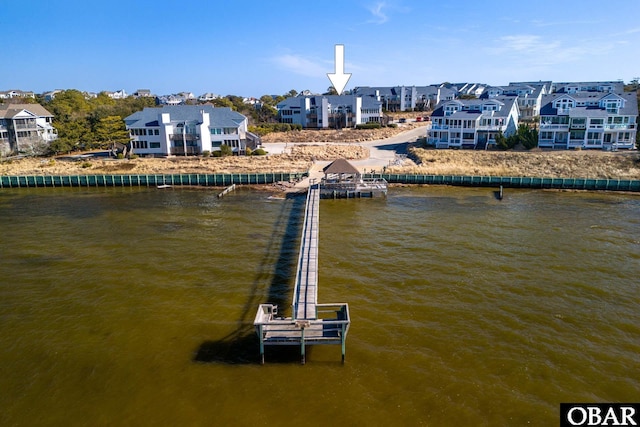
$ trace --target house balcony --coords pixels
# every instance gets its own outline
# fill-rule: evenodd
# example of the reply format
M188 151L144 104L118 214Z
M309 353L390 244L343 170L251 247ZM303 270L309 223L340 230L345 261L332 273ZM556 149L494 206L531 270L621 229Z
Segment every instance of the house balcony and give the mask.
M601 139L587 139L586 143L586 147L588 148L592 147L594 148L598 148L602 147L603 143L603 140Z
M171 141L195 141L199 140L199 135L195 134L170 134L169 137Z
M605 124L603 129L612 130L621 130L634 129L636 125L630 124Z
M500 131L504 131L506 130L506 126L492 125L490 126L478 126L475 128L479 131L496 131L496 132Z
M586 124L571 124L569 128L571 130L584 130L587 128Z
M432 124L431 126L431 130L445 130L449 129L449 125L440 125Z
M567 145L568 145L569 148L581 147L584 145L585 139L570 139Z
M540 131L545 130L555 130L568 131L569 129L569 125L567 124L550 124L540 123L540 128L539 126Z
M199 147L195 146L187 146L186 149L186 155L196 155L200 154L200 150ZM185 151L184 147L171 147L171 155L185 155Z
M462 140L459 138L452 138L451 140L450 138L449 145L451 147L461 147L462 145Z
M14 129L19 130L34 130L38 128L38 126L35 121L34 122L26 123L27 124L21 123L14 123L13 125Z

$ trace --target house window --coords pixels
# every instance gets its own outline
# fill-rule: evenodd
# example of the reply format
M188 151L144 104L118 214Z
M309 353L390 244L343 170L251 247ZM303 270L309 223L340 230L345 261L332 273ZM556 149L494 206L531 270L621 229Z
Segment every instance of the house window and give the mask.
M211 130L211 134L214 135L221 135L222 133L222 128L212 128Z
M159 149L160 147L160 143L158 142L150 142L149 147L152 149Z

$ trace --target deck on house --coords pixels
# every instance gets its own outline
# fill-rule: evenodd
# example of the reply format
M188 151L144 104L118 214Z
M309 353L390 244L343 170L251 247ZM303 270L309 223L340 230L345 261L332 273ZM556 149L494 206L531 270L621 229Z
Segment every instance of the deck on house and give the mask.
M292 304L292 317L279 317L277 305L269 304L261 304L258 308L254 323L260 342L261 360L264 364L264 346L269 345L300 345L302 362L305 363L305 345L324 344L340 344L342 348L342 358L344 362L346 337L349 327L349 317L348 304L344 303L332 304L318 304L318 246L320 186L312 182L308 190L302 234Z

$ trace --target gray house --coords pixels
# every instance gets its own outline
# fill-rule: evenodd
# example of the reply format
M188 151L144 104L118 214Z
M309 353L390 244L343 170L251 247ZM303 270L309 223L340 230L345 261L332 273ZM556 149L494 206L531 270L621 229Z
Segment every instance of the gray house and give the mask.
M53 119L53 115L41 105L37 104L0 104L0 155L7 155L13 153L39 154L44 151L49 143L57 138L57 130L52 126Z

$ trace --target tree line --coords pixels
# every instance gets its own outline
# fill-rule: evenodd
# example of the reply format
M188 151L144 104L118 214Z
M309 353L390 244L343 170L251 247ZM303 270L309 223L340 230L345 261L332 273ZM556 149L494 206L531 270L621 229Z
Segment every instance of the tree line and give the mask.
M50 143L49 149L52 154L110 148L114 142L125 144L131 140L124 123L124 118L147 107L156 107L155 98L149 97L113 99L103 92L92 98L86 98L83 93L73 88L57 93L54 98L48 101L41 97L20 99L20 103L39 103L54 115L53 124L58 133L58 138ZM261 97L257 106L245 103L241 96L229 95L206 102L216 107L228 107L246 116L250 125L277 123L277 104L288 97L298 95L297 91L292 90L285 94L276 96L266 95ZM189 101L190 104L198 104L198 101Z

